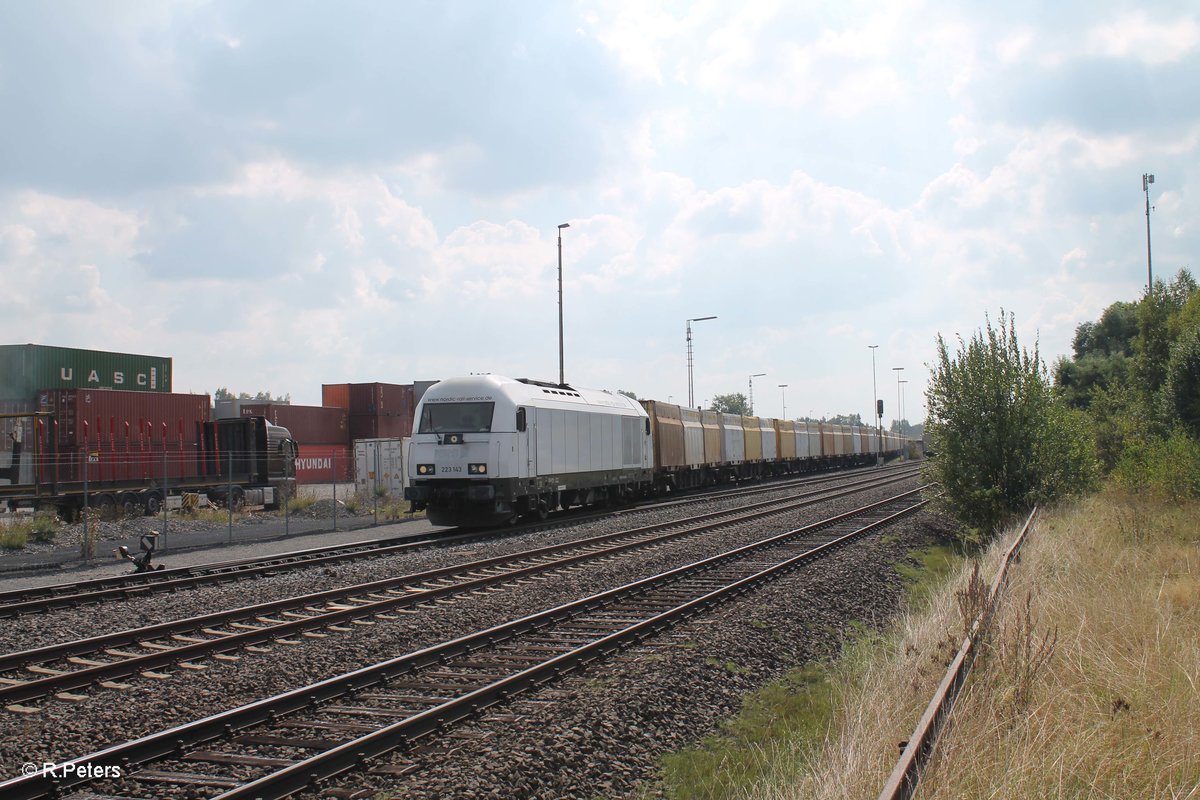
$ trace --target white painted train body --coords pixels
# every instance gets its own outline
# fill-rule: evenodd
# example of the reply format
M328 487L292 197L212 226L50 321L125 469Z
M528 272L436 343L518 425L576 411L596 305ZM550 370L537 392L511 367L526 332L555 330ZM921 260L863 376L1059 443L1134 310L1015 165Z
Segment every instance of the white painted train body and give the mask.
M492 375L483 375L443 380L427 390L418 405L408 464L409 485L405 496L435 524L484 525L506 521L523 514L543 515L558 508L629 499L652 484L653 453L648 413L635 401L620 394Z

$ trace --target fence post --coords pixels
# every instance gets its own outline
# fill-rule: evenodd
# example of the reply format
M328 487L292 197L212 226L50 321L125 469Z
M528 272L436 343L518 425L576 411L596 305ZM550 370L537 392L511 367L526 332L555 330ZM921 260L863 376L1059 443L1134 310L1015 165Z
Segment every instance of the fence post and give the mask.
M83 522L84 526L81 555L85 562L90 562L92 549L91 544L91 533L89 525L88 482L89 477L88 468L90 453L85 437L83 456Z
M380 443L376 441L374 449L374 465L372 494L373 500L374 525L378 526L378 485L380 469Z
M294 482L290 480L293 471L294 461L294 455L290 446L285 448L285 465L283 489L282 488L285 516L285 537L290 535L290 501L293 490Z
M337 532L337 519L338 515L337 502L337 474L336 451L334 451L331 460L331 468L333 484L333 531Z
M226 500L228 511L228 544L232 545L233 539L233 534L232 530L233 522L233 483L232 479L233 475L233 451L231 447L228 457L228 479Z
M168 476L167 455L165 445L164 447L163 470L161 511L163 516L162 525L162 529L157 549L165 549L166 543L166 537L168 524L167 519L168 515L167 502L167 482Z

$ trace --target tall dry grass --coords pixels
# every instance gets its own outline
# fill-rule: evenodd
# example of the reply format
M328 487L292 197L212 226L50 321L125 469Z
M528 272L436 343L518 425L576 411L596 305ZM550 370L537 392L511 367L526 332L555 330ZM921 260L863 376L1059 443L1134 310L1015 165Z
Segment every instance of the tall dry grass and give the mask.
M832 711L829 727L823 741L797 740L788 744L770 778L736 795L747 800L774 800L876 798L910 734L962 641L965 629L960 613L971 580L973 562L968 562L941 589L925 594L920 607L911 609L900 617L890 635L867 638L849 648L829 670ZM979 569L985 580L995 572L1004 548L995 546L982 557ZM1010 543L1011 533L1000 538Z
M1200 540L1200 505L1147 500L1110 493L1086 501L1073 512L1055 515L1040 525L1015 573L997 635L957 711L954 724L923 787L921 798L1000 797L1144 798L1200 798ZM1054 636L1052 651L1031 677L1026 672L1037 657L1036 644Z
M1177 505L1106 493L1041 519L1015 569L990 642L979 659L917 796L925 800L969 798L1200 798L1200 524L1200 504ZM796 741L778 749L778 763L766 780L731 796L756 800L793 800L797 798L875 798L961 640L960 598L972 572L969 564L924 609L904 616L892 637L852 651L834 668L832 724L823 742ZM979 570L989 583L1012 531L991 547Z

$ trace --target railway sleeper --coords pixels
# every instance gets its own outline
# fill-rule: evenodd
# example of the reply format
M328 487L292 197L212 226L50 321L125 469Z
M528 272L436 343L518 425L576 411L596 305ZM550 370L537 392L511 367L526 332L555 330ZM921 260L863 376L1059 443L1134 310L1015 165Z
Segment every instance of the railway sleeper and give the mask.
M224 753L212 751L196 751L183 756L184 760L231 765L239 765L274 768L285 768L297 762L293 760L232 753Z
M243 782L235 778L229 778L192 773L170 772L145 769L134 772L130 777L134 780L145 783L163 783L175 785L228 789L236 788Z

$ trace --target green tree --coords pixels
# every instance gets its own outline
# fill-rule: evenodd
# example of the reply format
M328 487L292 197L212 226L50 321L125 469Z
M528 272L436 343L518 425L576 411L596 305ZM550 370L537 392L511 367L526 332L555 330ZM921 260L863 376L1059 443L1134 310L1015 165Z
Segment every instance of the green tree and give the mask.
M260 391L252 395L247 392L238 392L236 395L226 387L219 387L213 394L214 400L235 400L251 401L263 403L271 402L290 403L291 399L290 393L274 396L268 391Z
M618 389L617 394L624 396L636 401L638 400L637 394L631 391L622 389Z
M1148 415L1143 409L1140 396L1123 382L1110 388L1098 387L1094 392L1088 410L1092 423L1098 462L1106 474L1115 467L1129 443L1146 436L1149 422Z
M1106 388L1125 383L1128 377L1130 361L1134 354L1134 340L1138 332L1137 303L1117 302L1107 307L1098 322L1085 322L1077 326L1073 344L1073 358L1060 358L1054 365L1055 383L1062 397L1075 408L1085 408L1090 405L1093 389Z
M865 425L864 424L859 413L852 414L840 414L829 418L828 422L835 424L861 426Z
M745 415L749 415L749 403L745 394L741 393L715 395L711 404L712 410L719 412Z
M1134 374L1138 387L1149 402L1165 382L1170 351L1169 322L1171 314L1170 296L1165 285L1161 280L1156 280L1152 289L1143 296L1137 311L1139 332L1134 342L1135 353Z
M926 466L927 477L942 487L941 505L971 529L988 536L1011 517L1037 504L1091 488L1095 473L1094 447L1084 419L1056 402L1036 342L1032 353L1019 346L1013 317L1002 312L996 326L990 321L966 343L960 337L958 351L952 356L940 334L937 340L938 355L926 394L929 413L926 422L932 450L938 454Z
M1172 347L1163 394L1164 411L1169 418L1179 423L1190 436L1200 439L1200 325L1181 336Z
M1154 401L1165 386L1173 345L1191 326L1189 317L1197 311L1190 305L1199 294L1195 280L1187 269L1178 272L1168 284L1156 279L1151 290L1144 295L1138 306L1138 335L1134 342L1136 356L1134 374L1138 389L1143 393L1147 407L1159 410L1169 410L1170 404ZM1160 418L1160 422L1165 423L1159 432L1165 435L1170 418Z

